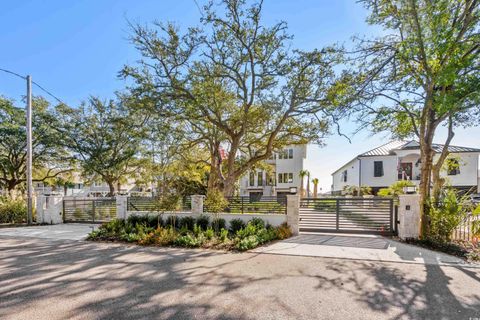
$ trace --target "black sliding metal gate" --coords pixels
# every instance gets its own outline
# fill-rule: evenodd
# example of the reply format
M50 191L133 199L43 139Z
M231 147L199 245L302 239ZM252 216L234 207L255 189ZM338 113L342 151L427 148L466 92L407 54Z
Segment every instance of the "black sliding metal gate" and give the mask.
M396 233L396 209L393 198L383 198L378 197L370 198L352 198L339 197L335 198L305 198L300 201L299 227L301 232L329 232L362 233L379 234L392 235Z

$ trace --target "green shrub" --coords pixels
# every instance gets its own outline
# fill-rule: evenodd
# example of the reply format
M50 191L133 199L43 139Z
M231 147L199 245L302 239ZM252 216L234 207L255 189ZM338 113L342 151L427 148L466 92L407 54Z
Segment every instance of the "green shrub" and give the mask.
M205 209L206 208L207 208L207 212L212 213L219 213L225 210L228 206L228 202L221 191L217 189L212 189L207 192L207 195L204 202Z
M387 188L383 188L378 191L377 195L379 196L386 197L390 197L395 196L393 197L398 197L398 195L404 194L404 190L403 192L404 187L409 187L414 186L416 185L412 182L407 180L402 180L394 183L390 186Z
M226 228L226 223L225 219L221 218L214 218L211 225L214 229L214 230L218 231Z
M179 219L179 227L182 228L183 228L189 231L193 231L194 226L195 224L195 220L193 217L189 216L186 216Z
M221 229L219 237L222 242L225 242L228 238L228 230L224 229Z
M211 240L214 237L215 233L213 229L209 227L204 233L205 236L207 240Z
M0 223L19 223L26 222L27 218L27 210L25 201L21 199L14 200L5 198L2 200L0 200Z
M246 225L245 225L244 221L238 218L236 219L232 219L230 222L230 231L234 234L235 234L240 230L244 228L245 228Z
M240 240L236 245L236 248L241 251L249 250L254 248L258 246L259 244L257 237L257 236L252 235Z
M210 220L209 216L201 214L196 220L196 224L203 230L206 230L208 228L210 221Z
M442 203L438 205L434 204L430 205L430 232L429 237L435 240L445 242L450 242L452 233L459 225L466 216L467 213L463 205L463 200L458 198L457 193L451 189L446 189L443 194L443 199Z
M174 243L176 245L184 247L198 247L202 244L200 240L194 236L190 234L186 234L188 235L181 236L176 239Z
M247 223L254 225L257 228L265 228L265 221L263 219L256 217L252 219Z
M255 225L250 223L248 223L245 228L243 228L237 231L236 234L241 240L250 236L256 235L257 231L257 229Z

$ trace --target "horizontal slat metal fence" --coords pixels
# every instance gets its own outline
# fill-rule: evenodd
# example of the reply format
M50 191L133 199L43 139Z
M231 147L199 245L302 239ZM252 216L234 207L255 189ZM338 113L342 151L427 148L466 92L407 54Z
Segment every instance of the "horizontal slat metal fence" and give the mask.
M474 237L474 224L476 224L480 225L480 216L471 214L468 214L465 218L460 224L454 231L452 234L452 240L457 240L472 241Z
M106 222L116 218L117 213L116 202L115 198L103 198L81 199L63 199L63 220L66 222Z
M340 197L336 198L305 198L300 200L300 218L299 225L300 231L313 232L341 232L364 233L393 234L396 232L394 203L392 198L374 197L376 198L347 198Z
M157 211L161 210L161 200L157 197L127 197L127 211ZM178 211L191 211L191 197L187 196L182 199L179 203L176 209Z
M247 214L286 214L286 197L263 196L261 197L237 196L239 197L227 197L228 205L223 211L226 213ZM204 205L204 212L210 212L210 211L207 205Z

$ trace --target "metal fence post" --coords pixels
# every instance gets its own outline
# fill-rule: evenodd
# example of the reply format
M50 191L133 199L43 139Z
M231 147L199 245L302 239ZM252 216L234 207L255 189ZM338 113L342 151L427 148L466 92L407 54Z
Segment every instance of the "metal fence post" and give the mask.
M241 197L241 213L244 214L244 197L241 196L240 199Z
M95 200L92 200L92 222L95 222Z
M340 210L339 205L340 207L340 203L339 199L336 199L336 229L338 232L339 228L339 216Z

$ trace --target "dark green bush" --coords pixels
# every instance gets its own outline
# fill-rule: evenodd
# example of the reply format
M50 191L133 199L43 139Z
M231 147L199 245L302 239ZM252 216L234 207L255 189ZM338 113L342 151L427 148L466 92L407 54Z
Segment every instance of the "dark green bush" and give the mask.
M196 224L203 230L206 230L208 227L210 222L210 218L206 215L201 214L196 220Z
M244 221L238 218L236 219L232 219L230 222L230 231L234 234L235 234L240 230L246 227Z
M263 219L256 217L252 219L247 223L254 225L257 228L265 228L265 221Z
M25 201L21 200L22 199L14 200L9 199L3 198L5 199L0 199L0 223L19 223L26 222L27 216L26 214L27 210L26 206Z
M181 229L185 229L189 231L193 231L195 220L193 217L189 216L185 216L185 217L180 218L178 222L179 222L178 224Z
M211 223L213 229L217 231L220 231L222 229L226 229L226 223L225 219L221 218L215 218L214 220L213 218L212 225Z

